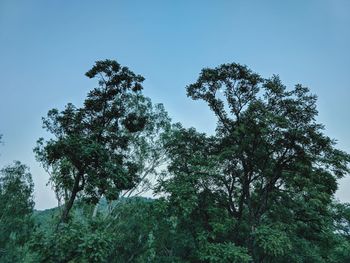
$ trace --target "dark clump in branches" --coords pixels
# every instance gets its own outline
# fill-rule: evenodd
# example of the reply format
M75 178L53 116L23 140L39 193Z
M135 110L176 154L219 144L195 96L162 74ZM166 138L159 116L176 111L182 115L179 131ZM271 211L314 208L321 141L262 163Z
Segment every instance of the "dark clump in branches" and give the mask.
M164 262L225 263L298 263L302 262L323 263L350 263L350 205L337 202L334 197L338 179L349 174L350 155L336 148L335 141L326 136L323 125L317 122L316 96L310 93L309 89L299 84L288 90L277 76L265 79L245 66L234 63L203 69L195 82L187 86L187 97L206 103L217 119L216 131L210 135L198 132L195 128L184 128L180 123L172 124L162 104L152 104L150 99L142 95L143 78L112 60L97 61L86 76L98 80L98 86L89 92L81 108L69 103L63 110L51 109L43 120L44 127L51 133L51 140L39 139L35 152L37 158L50 174L50 179L59 200L65 201L62 208L33 213L32 182L26 167L18 163L0 171L0 260L7 262ZM153 189L153 198L139 197L140 193ZM32 228L34 218L37 228Z
M49 111L47 118L43 119L44 127L55 137L49 141L39 140L35 151L38 159L50 172L51 176L50 180L54 185L57 194L64 197L65 203L61 221L67 222L69 213L78 194L95 205L102 196L110 200L117 200L122 191L133 189L139 183L140 177L138 173L141 167L130 155L130 149L136 140L134 133L139 133L146 129L147 123L152 121L149 110L149 102L141 94L143 77L132 72L127 67L123 67L115 61L106 60L96 62L92 69L87 72L85 76L98 79L98 86L88 93L83 107L78 108L69 103L62 112L55 109Z

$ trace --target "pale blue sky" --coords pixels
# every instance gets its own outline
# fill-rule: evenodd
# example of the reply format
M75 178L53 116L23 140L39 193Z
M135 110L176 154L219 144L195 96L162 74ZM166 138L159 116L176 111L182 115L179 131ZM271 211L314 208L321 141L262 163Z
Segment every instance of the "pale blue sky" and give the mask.
M87 79L84 74L97 59L115 59L146 77L145 92L155 102L162 102L173 119L203 131L213 132L216 120L203 104L189 100L185 94L185 86L195 81L201 68L231 62L246 64L255 71L266 77L276 74L289 86L299 83L309 86L319 97L319 121L326 125L326 134L337 139L339 148L350 151L349 99L350 95L350 0L295 0L285 1L277 0L211 1L199 0L97 1L0 0L0 131L4 136L4 145L0 147L0 168L14 160L19 160L30 166L34 179L36 208L41 209L55 206L56 202L50 188L45 186L49 178L35 160L32 151L37 139L45 134L41 127L41 118L53 107L61 108L68 102L80 105L88 90L94 87L95 82ZM337 197L344 201L350 201L350 179L341 180Z

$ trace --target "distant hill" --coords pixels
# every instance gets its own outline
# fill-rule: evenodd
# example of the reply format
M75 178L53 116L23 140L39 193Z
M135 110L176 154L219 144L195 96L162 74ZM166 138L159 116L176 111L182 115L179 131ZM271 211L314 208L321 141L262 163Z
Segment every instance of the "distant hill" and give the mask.
M41 228L45 229L46 228L50 228L59 218L61 214L61 210L63 209L63 206L42 210L35 210L33 215L35 223ZM155 200L155 199L144 197L131 197L125 198L123 197L109 204L105 198L101 199L98 205L98 213L106 214L108 210L117 206L127 204L125 203L144 202L151 202ZM79 200L74 206L72 211L75 217L79 217L83 219L86 218L82 215L87 213L92 213L95 206L87 204Z

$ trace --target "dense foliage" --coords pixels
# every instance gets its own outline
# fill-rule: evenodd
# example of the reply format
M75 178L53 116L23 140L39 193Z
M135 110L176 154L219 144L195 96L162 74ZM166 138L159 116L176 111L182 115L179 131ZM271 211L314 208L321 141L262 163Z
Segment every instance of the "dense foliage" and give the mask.
M43 119L44 127L55 137L46 142L41 138L35 151L38 160L49 170L51 175L50 179L54 186L58 197L63 197L66 205L61 218L61 222L67 222L69 213L78 195L84 198L95 205L102 196L110 200L116 200L123 191L132 189L139 184L141 178L140 171L145 170L145 162L157 162L160 156L154 156L154 151L145 151L150 144L149 139L155 137L154 134L158 132L162 124L166 126L167 118L166 114L159 104L154 110L149 100L141 95L143 77L135 74L125 67L120 66L116 61L105 60L107 61L98 61L94 67L85 74L90 78L98 78L98 87L89 92L82 108L77 108L69 103L63 111L55 109L50 110L47 117Z
M143 78L112 60L97 61L86 76L98 79L98 87L89 92L81 108L70 104L62 111L53 108L43 120L44 126L52 135L50 140L39 139L35 152L37 158L49 173L51 183L59 200L64 202L61 206L43 212L33 211L33 183L26 167L18 162L2 170L0 180L0 262L138 262L277 263L281 262L350 263L350 205L339 203L334 198L338 179L348 175L350 155L336 148L335 141L325 135L323 126L317 122L316 96L300 84L288 90L277 76L265 79L244 66L234 63L203 69L196 82L187 86L187 94L191 99L205 102L217 118L216 132L210 135L198 132L195 128L185 128L180 123L172 124L162 104L154 104L142 94ZM137 197L142 193L153 190L154 198Z
M32 215L34 206L33 197L33 183L31 175L26 166L17 161L13 165L3 168L0 172L0 262L18 262L26 255L26 244L30 237L33 230L33 220Z

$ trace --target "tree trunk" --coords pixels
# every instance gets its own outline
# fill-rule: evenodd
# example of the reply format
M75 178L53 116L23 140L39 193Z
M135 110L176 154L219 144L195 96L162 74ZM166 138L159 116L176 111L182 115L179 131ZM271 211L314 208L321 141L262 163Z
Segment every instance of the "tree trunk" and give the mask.
M75 178L74 184L73 187L69 200L65 205L61 218L60 223L67 223L69 213L74 203L76 196L80 189L79 187L79 183L82 176L82 175L80 172Z
M99 206L100 198L99 199L97 203L96 203L93 211L92 218L95 218L97 214Z

